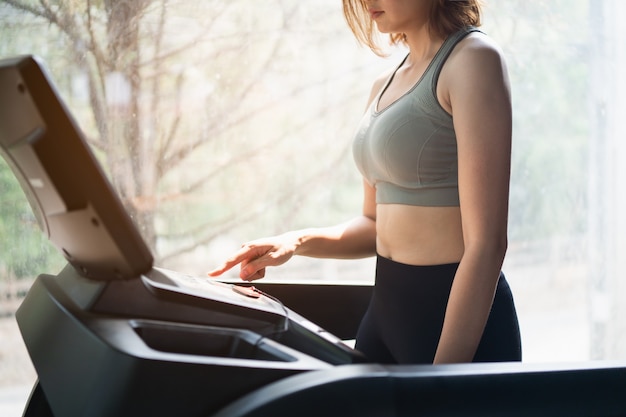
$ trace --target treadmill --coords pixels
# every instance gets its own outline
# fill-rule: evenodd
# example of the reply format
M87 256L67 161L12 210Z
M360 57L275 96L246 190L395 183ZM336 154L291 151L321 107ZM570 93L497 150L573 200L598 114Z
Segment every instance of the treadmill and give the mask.
M16 319L38 377L24 412L25 417L149 417L374 416L378 417L475 415L522 416L532 415L605 416L626 415L626 362L547 365L507 364L423 365L402 366L371 363L364 355L343 342L355 336L358 323L369 302L371 285L236 283L188 275L154 266L151 254L111 186L56 89L40 58L28 55L0 60L0 152L17 178L43 231L68 262L57 275L43 273L37 278L17 312Z

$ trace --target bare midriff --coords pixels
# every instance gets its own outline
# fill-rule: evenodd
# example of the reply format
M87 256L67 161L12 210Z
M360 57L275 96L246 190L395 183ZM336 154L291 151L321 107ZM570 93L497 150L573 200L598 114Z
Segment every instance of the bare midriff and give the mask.
M459 262L463 254L464 250L460 207L435 207L413 206L394 204L378 204L376 218L377 240L377 251L379 255L393 260L397 262L412 265L435 265Z

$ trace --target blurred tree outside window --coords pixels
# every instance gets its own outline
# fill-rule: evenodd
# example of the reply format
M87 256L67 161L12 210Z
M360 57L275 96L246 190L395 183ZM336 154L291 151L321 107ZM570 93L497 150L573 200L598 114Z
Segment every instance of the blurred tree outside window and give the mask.
M34 53L44 59L55 82L139 230L154 253L157 265L201 276L245 241L297 228L333 224L361 212L361 182L351 156L351 140L376 75L403 57L403 48L391 49L384 59L357 45L345 24L338 1L163 0L0 0L0 57ZM619 188L626 176L623 166L625 128L618 123L625 109L626 86L620 74L626 70L626 59L620 41L626 33L617 22L626 18L626 5L618 0L511 0L487 2L483 29L502 46L508 61L514 104L514 139L511 192L509 249L504 269L516 295L527 362L626 358L624 310L625 286L619 275L625 255L624 192ZM0 159L0 313L10 321L17 302L38 273L55 273L65 264L39 232L27 202L6 164ZM268 272L268 280L373 280L373 260L339 261L300 258ZM21 377L3 371L12 353L0 351L0 375L12 375L10 383Z

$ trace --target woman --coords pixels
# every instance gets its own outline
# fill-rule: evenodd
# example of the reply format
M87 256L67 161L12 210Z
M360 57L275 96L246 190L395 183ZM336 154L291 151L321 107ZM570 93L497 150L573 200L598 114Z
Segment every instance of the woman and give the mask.
M343 0L345 18L357 39L379 54L375 39L376 31L389 34L393 43L404 43L410 51L400 65L380 77L373 85L367 110L355 137L353 146L355 161L364 177L363 214L346 223L332 227L301 230L250 242L209 275L216 276L240 263L243 280L255 280L264 276L266 267L283 264L295 254L316 257L353 258L377 255L375 292L357 334L356 347L372 361L382 363L454 363L478 361L521 361L520 335L513 299L501 269L507 246L507 222L512 120L509 84L502 52L486 35L476 29L480 22L479 0Z

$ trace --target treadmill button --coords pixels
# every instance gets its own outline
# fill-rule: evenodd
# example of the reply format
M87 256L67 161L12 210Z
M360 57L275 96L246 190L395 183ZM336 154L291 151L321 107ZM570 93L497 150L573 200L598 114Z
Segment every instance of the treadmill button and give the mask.
M261 297L261 293L253 286L250 287L237 285L233 285L232 287L233 291L234 291L245 296L252 298L259 298Z

